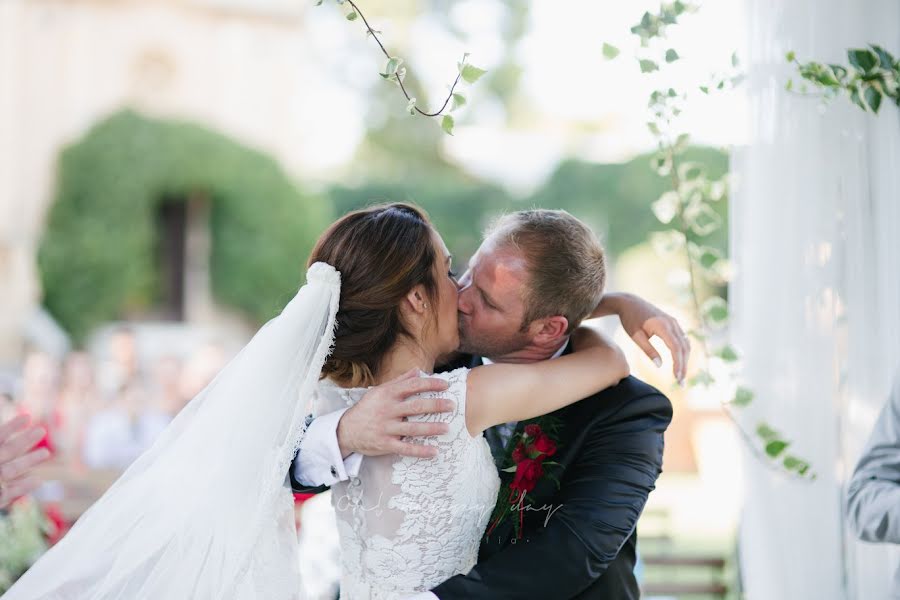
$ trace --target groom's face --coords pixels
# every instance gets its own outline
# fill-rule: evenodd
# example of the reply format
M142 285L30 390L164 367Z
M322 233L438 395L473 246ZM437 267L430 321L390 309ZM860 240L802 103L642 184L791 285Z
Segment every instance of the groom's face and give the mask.
M459 281L459 325L460 351L481 356L496 358L523 349L530 340L522 326L525 313L524 294L528 280L527 264L520 251L510 245L498 245L489 237L469 262L468 268Z

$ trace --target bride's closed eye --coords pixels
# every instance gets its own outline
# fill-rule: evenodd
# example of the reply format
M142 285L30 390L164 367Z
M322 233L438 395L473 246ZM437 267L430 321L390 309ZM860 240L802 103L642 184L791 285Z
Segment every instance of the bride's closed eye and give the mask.
M454 271L452 269L448 271L448 276L455 281L458 278L458 274Z

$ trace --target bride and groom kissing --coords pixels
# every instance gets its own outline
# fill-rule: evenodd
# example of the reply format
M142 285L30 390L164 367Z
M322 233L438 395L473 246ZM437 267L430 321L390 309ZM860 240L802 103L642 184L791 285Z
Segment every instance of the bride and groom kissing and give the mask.
M46 598L300 598L290 492L332 489L342 556L341 599L561 598L638 598L634 572L637 521L661 471L664 433L672 417L671 404L659 391L631 376L621 350L583 320L617 313L632 338L659 363L648 337L659 335L673 353L677 379L683 378L689 344L675 320L633 295L604 294L605 262L602 246L588 227L564 211L534 210L508 214L496 222L459 280L452 271L449 251L423 211L410 204L387 204L357 211L340 218L319 239L308 262L307 284L181 413L157 442L8 593L8 600Z

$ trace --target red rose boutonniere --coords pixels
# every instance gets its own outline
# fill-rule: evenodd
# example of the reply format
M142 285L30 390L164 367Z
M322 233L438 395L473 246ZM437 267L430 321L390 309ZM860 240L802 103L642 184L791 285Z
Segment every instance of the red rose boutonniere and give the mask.
M517 433L509 443L508 447L509 451L506 462L510 465L502 469L503 472L514 474L511 482L501 487L486 535L490 535L497 526L511 513L518 512L514 526L517 539L521 539L525 507L528 495L545 475L550 477L559 484L558 480L544 468L556 466L558 463L546 460L558 452L555 437L558 426L550 417L542 417L539 422L527 425L522 433Z

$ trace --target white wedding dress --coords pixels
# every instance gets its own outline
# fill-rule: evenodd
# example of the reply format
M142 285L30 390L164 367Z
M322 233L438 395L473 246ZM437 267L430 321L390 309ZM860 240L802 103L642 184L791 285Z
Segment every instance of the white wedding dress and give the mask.
M449 433L426 438L423 443L439 447L439 455L432 460L396 456L368 457L362 462L358 477L332 486L332 502L335 508L342 555L341 597L350 600L393 600L429 590L454 575L467 572L476 564L479 545L497 498L499 479L488 444L482 435L470 436L465 424L467 369L458 369L449 373L433 375L447 380L451 386L442 395L455 401L455 412L411 417L415 421L439 421L449 424ZM352 405L365 394L366 388L343 389L325 379L318 386L316 402L319 414Z

